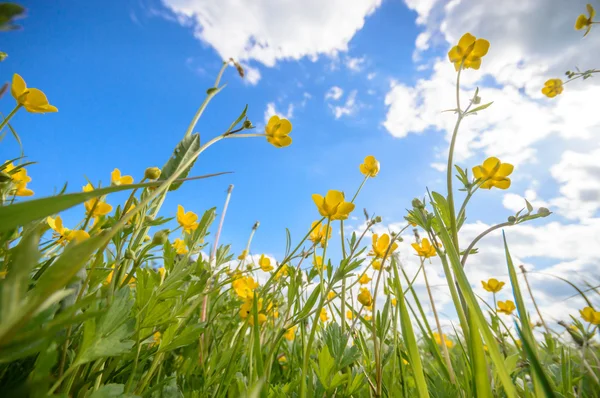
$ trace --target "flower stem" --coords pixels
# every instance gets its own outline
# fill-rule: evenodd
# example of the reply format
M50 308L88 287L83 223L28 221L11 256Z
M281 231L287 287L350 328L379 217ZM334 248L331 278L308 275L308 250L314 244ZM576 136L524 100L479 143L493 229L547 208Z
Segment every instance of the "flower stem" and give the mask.
M16 113L22 106L21 104L17 104L17 105L7 116L0 124L0 131L2 130L9 121Z

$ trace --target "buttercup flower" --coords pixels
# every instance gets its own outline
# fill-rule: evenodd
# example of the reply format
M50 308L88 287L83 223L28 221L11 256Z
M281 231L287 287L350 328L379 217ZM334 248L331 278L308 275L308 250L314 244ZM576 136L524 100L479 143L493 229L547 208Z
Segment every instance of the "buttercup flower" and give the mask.
M395 298L394 297L391 301L392 306L396 306L397 304L397 299Z
M469 33L465 33L458 42L458 45L453 47L448 53L449 59L454 65L457 72L460 68L462 63L463 69L471 68L477 70L480 68L481 62L481 58L487 54L490 44L486 39L477 39Z
M398 248L398 244L395 242L392 244L390 244L390 237L388 234L384 234L379 237L378 234L373 234L372 239L372 251L368 254L373 255L377 258L381 258L385 257L386 253L390 255ZM389 252L387 251L389 247Z
M588 306L581 310L580 311L581 317L587 322L591 323L595 325L599 325L600 323L600 312L596 311L591 307Z
M11 93L17 102L18 105L24 107L28 112L35 113L43 113L56 112L59 110L54 106L50 105L46 96L42 91L36 88L28 88L23 78L19 75L14 73L11 88Z
M298 326L293 326L285 332L284 337L285 339L289 341L293 341L295 338L295 334L297 327Z
M277 280L281 278L283 276L288 276L289 274L289 268L287 264L284 264L275 275L275 279Z
M31 196L35 193L32 190L27 188L27 184L31 181L31 177L28 176L25 168L21 168L11 174L11 172L16 168L12 162L6 165L4 171L10 175L12 181L15 186L13 193L16 196Z
M292 143L292 139L288 136L292 130L292 124L286 119L279 118L278 116L274 115L269 120L265 128L265 133L267 137L267 141L276 147L280 148L288 146Z
M248 252L245 248L239 256L238 255L238 260L243 260L247 257L248 253Z
M550 79L545 82L544 86L541 91L545 95L550 98L553 98L562 93L564 88L563 85L563 81L560 79L556 78L554 79Z
M365 315L364 317L365 321L370 321L372 320L372 316L370 315Z
M341 191L331 190L327 192L325 197L318 194L313 194L312 198L317 207L319 212L322 216L330 218L332 220L343 220L347 219L350 213L354 210L355 206L353 203L347 202L344 201L344 195Z
M164 267L161 267L157 269L157 271L162 281L163 278L164 280L165 273L166 271Z
M334 291L330 291L327 296L327 298L330 302L332 300L336 297L336 293Z
M490 157L484 161L482 165L473 167L472 171L476 179L484 181L481 185L481 188L486 189L490 189L494 187L501 189L506 189L510 187L512 181L508 177L513 171L514 167L512 164L506 163L501 163L499 159L495 157Z
M443 335L444 341L447 348L452 348L453 344L453 343L444 333ZM435 332L433 334L434 339L438 345L441 345L442 343L441 337L440 337L439 333Z
M185 241L179 238L176 238L173 243L172 246L176 251L176 253L182 255L188 253L188 250L186 246Z
M379 163L374 156L370 155L365 157L364 162L359 167L361 173L366 176L373 177L377 176L378 173L380 169L380 165Z
M239 298L244 299L252 298L254 295L254 290L260 285L250 276L245 277L241 277L236 279L232 282L232 287L235 292Z
M372 262L372 266L374 270L380 270L381 268L381 261L377 260L375 260Z
M327 228L327 224L325 224L318 226L320 223L320 221L314 221L311 226L312 233L310 233L309 240L313 242L315 245L319 244L323 247L328 239L330 239L331 235L331 227Z
M154 333L152 337L152 340L149 346L150 347L158 346L160 343L162 334L158 331Z
M265 272L269 272L269 271L273 270L273 265L272 267L270 259L263 254L262 254L259 260L259 265L261 269Z
M242 319L248 318L249 325L254 326L254 316L251 315L253 304L253 299L246 300L241 306L239 314ZM260 311L262 308L262 299L259 299L257 304L259 313L258 312L258 321L260 326L265 323L267 319L266 315L264 313L260 313Z
M320 319L322 322L326 322L329 319L326 308L322 308L320 314Z
M353 318L353 312L351 310L347 310L346 314L346 318L349 320L352 320Z
M511 315L512 313L516 308L514 302L510 300L506 300L505 302L500 301L497 303L498 307L497 311L503 313L507 315Z
M365 288L360 288L360 292L357 297L358 300L363 306L368 307L372 305L373 301L372 295L371 294L369 290Z
M591 4L587 4L586 9L587 7L588 17L584 14L579 15L576 21L575 26L575 30L580 30L586 28L586 32L584 34L584 38L588 34L591 29L593 23L596 23L592 20L595 16L595 10Z
M432 246L427 238L423 238L420 245L417 243L412 243L411 245L415 250L419 256L426 258L428 258L436 256L436 251L434 246Z
M198 228L198 217L195 213L190 211L186 213L182 205L178 205L177 215L176 217L179 224L185 232L190 233Z
M60 216L55 216L57 218L47 217L46 221L50 228L54 231L53 234L54 238L58 240L59 243L63 245L74 240L78 243L85 240L91 236L85 231L81 230L70 230L64 227Z
M483 287L486 291L494 293L498 293L502 288L505 284L504 282L499 282L496 278L492 278L487 281L481 281Z
M358 281L361 285L368 284L372 279L366 274L362 274Z
M314 268L320 271L324 271L325 269L325 265L324 267L322 256L315 256L313 260L313 264Z
M112 171L111 176L111 184L116 186L121 185L125 185L132 184L134 180L132 176L122 176L120 171L117 167Z

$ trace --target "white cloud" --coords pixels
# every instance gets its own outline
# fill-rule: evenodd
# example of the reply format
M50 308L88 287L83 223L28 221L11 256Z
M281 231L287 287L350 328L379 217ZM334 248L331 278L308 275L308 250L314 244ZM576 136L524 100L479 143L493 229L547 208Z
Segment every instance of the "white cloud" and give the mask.
M350 70L354 72L360 72L364 67L365 61L365 57L358 57L354 58L347 56L345 60L345 66Z
M368 80L372 80L376 77L376 73L374 72L369 73L367 74L367 78Z
M267 124L270 117L275 115L289 119L291 119L293 116L294 109L294 105L290 103L287 108L287 112L281 112L277 110L274 102L267 103L267 107L264 113L264 120L265 124Z
M163 0L164 4L177 15L181 23L193 26L194 34L198 39L214 48L222 58L227 59L231 57L243 61L255 60L267 66L274 66L279 59L299 59L305 57L315 59L320 55L331 55L341 52L347 51L349 42L363 26L366 18L380 6L382 0L355 0L350 7L346 0L307 0L300 2L294 1L258 0L241 4L239 0L206 1L200 0Z
M337 86L333 86L327 91L325 95L325 99L329 99L338 100L342 97L344 90Z
M243 64L241 64L245 72L244 81L251 85L256 85L260 79L261 78L261 74L258 68L256 68L252 67L247 64L241 63Z
M357 90L352 90L346 98L346 102L342 105L336 106L329 105L337 120L343 116L349 116L355 113L358 109L358 105L356 99L357 94Z

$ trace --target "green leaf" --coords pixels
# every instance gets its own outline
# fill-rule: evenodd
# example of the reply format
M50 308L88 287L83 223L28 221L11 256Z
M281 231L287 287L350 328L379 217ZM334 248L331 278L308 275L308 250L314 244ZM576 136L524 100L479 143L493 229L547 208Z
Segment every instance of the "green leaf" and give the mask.
M230 126L227 131L228 132L232 131L235 126L243 120L246 116L247 110L248 110L248 106L246 103L246 105L242 112L238 117Z
M478 398L493 397L490 381L488 377L488 369L486 364L485 355L483 344L477 323L473 314L469 312L468 316L470 331L469 335L471 340L469 346L471 350L470 354L471 354L476 395Z
M479 106L469 111L468 114L473 114L479 111L486 109L493 104L493 100L492 102Z
M434 203L441 215L444 225L449 226L450 224L449 206L446 198L442 195L436 192L432 192L433 200L434 198Z
M161 344L159 348L159 352L164 352L169 351L195 343L199 340L198 339L206 327L206 323L200 323L187 326L172 339L168 344L164 345Z
M555 387L551 385L551 383L548 377L544 371L543 367L536 355L534 348L527 337L523 333L517 324L514 324L520 337L531 367L535 382L536 397L541 397L543 391L543 396L549 398L556 397L555 391Z
M136 398L140 396L125 393L124 392L125 386L122 384L107 384L103 385L91 394L88 398Z
M200 135L196 133L184 137L177 145L172 156L163 167L160 178L161 181L166 180L176 173L180 167L191 159L200 148ZM195 160L190 165L180 176L182 178L186 178L195 162ZM181 186L181 183L175 182L169 187L169 191L173 191L177 189Z
M320 290L317 286L311 294L304 304L303 308L297 316L297 320L301 320L307 317L310 313L320 294ZM315 315L318 316L319 314Z

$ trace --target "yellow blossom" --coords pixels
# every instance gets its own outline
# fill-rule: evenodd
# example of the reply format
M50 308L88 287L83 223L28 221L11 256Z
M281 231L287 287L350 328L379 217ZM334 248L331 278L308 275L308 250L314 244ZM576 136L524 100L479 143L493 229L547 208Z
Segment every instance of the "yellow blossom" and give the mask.
M510 300L506 300L505 302L500 301L497 303L498 307L497 311L503 313L507 315L511 315L512 313L516 308L514 302Z
M372 279L365 273L361 275L361 276L358 280L358 282L362 285L368 284Z
M251 298L245 301L240 307L240 311L239 313L241 318L244 319L248 318L248 323L252 326L254 326L254 318L251 314L253 306L253 299ZM263 300L259 298L257 305L257 310L259 311L258 316L259 326L266 322L267 318L265 314L260 312L262 308L262 304Z
M370 321L372 320L372 316L370 315L365 315L364 318L366 321Z
M485 281L481 281L483 287L486 291L494 293L498 293L503 287L505 284L504 282L500 282L496 279L494 278L490 278L487 282Z
M380 168L380 164L379 163L375 157L371 155L365 157L364 162L359 167L361 173L366 176L373 177L377 176L379 172Z
M447 348L452 348L453 344L453 343L444 333L443 335L444 341ZM439 333L435 332L433 334L434 339L438 345L441 345L442 343L441 337L440 337Z
M166 271L164 267L161 267L157 269L157 271L162 281L163 278L164 280L165 273Z
M288 276L289 274L289 268L287 264L284 264L275 275L275 279L277 280L281 278L283 276Z
M357 297L358 300L363 306L368 307L372 305L373 301L372 295L371 294L369 290L365 288L360 288L360 292Z
M320 244L323 247L328 239L330 239L331 235L331 227L327 228L327 224L320 225L320 221L314 221L311 226L312 231L309 236L309 240L313 242L316 245Z
M122 176L120 171L117 167L112 171L111 176L111 184L116 186L121 185L125 185L132 184L134 180L132 176Z
M353 318L353 312L350 310L349 309L346 313L346 317L348 320L352 320Z
M429 240L427 238L423 238L421 242L421 244L417 243L413 243L410 245L414 248L417 253L417 255L426 258L428 258L436 256L436 251L434 246L430 244Z
M380 270L381 268L381 261L377 260L375 260L372 262L372 266L374 270Z
M322 322L326 322L329 319L326 308L322 308L320 314L320 319Z
M238 255L238 260L243 260L247 257L248 253L248 252L245 248L239 256Z
M269 271L273 270L274 267L271 264L271 263L270 259L263 254L262 254L259 260L259 265L261 269L265 272L269 272Z
M236 278L232 283L232 287L236 293L241 299L245 299L252 298L254 294L254 290L260 285L250 276L246 276L248 277L244 277Z
M23 106L28 112L35 113L43 113L56 112L59 110L54 106L50 105L46 96L42 91L36 88L27 88L25 81L21 76L15 73L13 77L11 88L11 93L19 106Z
M57 239L58 243L63 245L74 240L78 243L85 240L89 238L90 236L86 231L82 230L70 230L64 227L60 216L56 216L56 218L47 217L46 221L50 228L54 231L53 234L54 238Z
M314 256L313 263L314 268L318 270L319 271L324 271L325 269L325 265L324 267L322 256L317 256Z
M390 244L390 237L388 234L384 234L379 237L378 238L378 234L373 234L372 239L372 251L368 254L373 255L377 258L381 258L385 257L387 252L388 257L398 248L398 244L395 242Z
M297 327L298 326L293 326L285 332L284 337L285 339L289 341L293 341L295 338L295 334Z
M176 251L177 254L182 255L188 253L188 249L187 249L185 241L179 238L176 238L173 243L172 246Z
M482 181L481 188L486 189L490 189L494 187L501 189L506 189L510 187L512 181L507 177L513 172L514 166L508 163L502 163L497 157L490 157L484 161L482 165L473 167L472 170L475 178Z
M327 298L330 302L332 300L336 297L336 293L334 291L330 291L327 296Z
M15 167L12 162L6 165L4 171L10 175L12 182L15 186L14 190L13 192L15 196L31 196L35 193L32 190L27 188L27 183L31 182L31 177L28 176L25 168L20 168L12 173L10 172L17 168Z
M288 146L292 143L292 139L289 135L292 130L292 125L289 120L280 118L274 114L269 120L265 128L265 132L268 142L275 146L279 148Z
M543 94L550 98L553 98L562 93L564 89L563 82L562 80L558 78L553 78L555 79L550 79L545 82L544 86L541 91Z
M347 202L344 201L344 195L342 192L334 190L329 190L325 197L318 194L313 194L312 198L317 207L319 212L322 216L330 218L332 220L343 220L347 219L350 213L354 210L355 206L353 203Z
M586 33L585 31L584 38L588 34L591 29L593 23L597 23L592 20L595 16L595 10L591 4L587 4L586 9L587 7L588 17L584 14L579 15L576 21L575 26L575 30L580 30L586 28Z
M198 217L195 213L190 211L186 213L183 206L178 205L177 215L176 217L179 224L185 232L190 233L198 228Z
M600 323L600 312L596 311L591 307L588 306L581 310L580 311L581 317L587 322L591 323L595 325L599 325Z
M396 298L392 298L391 302L392 306L396 306L397 304L397 300Z
M463 69L471 68L477 70L480 68L481 62L481 58L487 54L490 44L486 39L477 39L469 33L465 33L461 38L456 46L452 47L448 54L449 59L454 65L457 72L462 65Z
M152 341L149 346L150 347L158 346L160 343L162 334L158 331L153 334Z

